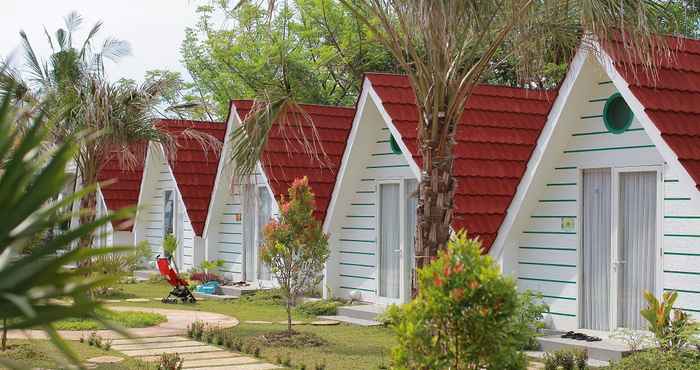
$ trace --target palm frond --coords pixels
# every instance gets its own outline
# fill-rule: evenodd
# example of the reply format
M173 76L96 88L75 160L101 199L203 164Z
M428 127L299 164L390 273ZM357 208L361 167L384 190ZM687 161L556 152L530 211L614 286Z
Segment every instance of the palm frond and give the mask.
M29 68L29 72L35 82L45 85L47 81L47 77L33 49L27 35L24 31L20 31L20 35L24 52L26 66Z

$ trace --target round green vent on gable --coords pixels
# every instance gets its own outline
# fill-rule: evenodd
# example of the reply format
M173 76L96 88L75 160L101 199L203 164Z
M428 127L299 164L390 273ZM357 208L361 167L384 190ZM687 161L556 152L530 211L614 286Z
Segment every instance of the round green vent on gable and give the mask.
M399 154L401 153L401 149L398 144L396 140L393 135L390 138L390 147L393 153L395 154Z
M631 124L634 116L633 113L624 99L619 93L615 93L608 98L604 107L603 116L604 122L606 127L611 133L618 134L625 132Z

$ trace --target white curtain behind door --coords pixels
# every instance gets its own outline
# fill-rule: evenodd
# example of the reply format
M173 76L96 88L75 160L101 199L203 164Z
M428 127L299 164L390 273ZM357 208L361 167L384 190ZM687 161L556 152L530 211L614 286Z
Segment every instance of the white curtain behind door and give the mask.
M415 268L415 242L417 213L418 194L413 195L417 189L417 181L413 179L405 181L406 216L405 241L404 262L405 270L408 274L412 274ZM404 279L407 283L404 292L406 297L410 297L411 291L411 285L410 283L412 276L410 275Z
M620 174L620 193L619 236L618 258L620 263L618 269L618 305L617 326L634 329L644 329L646 326L640 314L640 310L646 306L643 297L644 290L655 291L656 248L657 177L656 172L631 172Z
M382 297L399 299L400 295L400 228L400 223L399 201L400 197L399 188L399 184L380 184L380 230L379 251L380 256L379 287L379 295Z
M271 219L271 209L272 207L271 198L266 187L258 187L258 215L257 236L258 252L264 243L264 236L263 232L264 228ZM268 266L263 263L260 259L258 263L259 269L258 279L263 280L271 280L271 274Z
M581 308L581 326L588 329L601 330L610 330L610 302L611 214L611 169L591 169L583 171L583 196L581 229L582 237L582 257Z
M245 184L243 187L243 207L244 207L242 219L243 227L243 236L242 240L243 244L243 264L242 266L243 280L248 281L253 281L255 278L255 253L254 255L255 241L256 204L255 186L251 184Z

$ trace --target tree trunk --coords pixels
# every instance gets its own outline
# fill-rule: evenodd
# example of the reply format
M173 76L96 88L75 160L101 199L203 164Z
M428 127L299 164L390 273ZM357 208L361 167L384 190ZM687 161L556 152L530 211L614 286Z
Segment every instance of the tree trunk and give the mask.
M85 225L94 222L96 218L97 198L96 190L87 194L81 199L80 204L81 213L79 219L79 225ZM81 188L97 183L98 179L97 173L97 169L90 161L82 166L80 176ZM91 248L94 240L94 233L89 233L81 237L78 242L78 248ZM91 263L91 260L87 259L80 262L78 267L89 267Z
M7 339L7 330L8 332L7 325L7 318L3 318L3 330L1 344L1 350L4 352L6 350L7 346L6 347Z
M450 227L452 222L456 182L453 177L453 135L456 125L452 123L445 122L444 118L438 118L439 126L442 130L432 139L428 137L423 138L420 149L423 162L423 170L419 187L419 197L417 211L417 224L415 256L416 268L421 268L430 263L437 255L438 250L445 248L450 238ZM429 119L423 118L421 124L425 133L430 133L432 128ZM413 273L413 294L417 294L417 274Z
M292 334L292 320L291 313L292 301L291 294L287 294L286 312L287 310L288 335L291 336Z

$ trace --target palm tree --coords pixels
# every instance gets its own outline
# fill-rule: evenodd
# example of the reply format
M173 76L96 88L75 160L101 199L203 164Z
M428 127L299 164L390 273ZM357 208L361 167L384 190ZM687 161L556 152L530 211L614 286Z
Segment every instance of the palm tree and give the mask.
M677 27L677 17L670 10L671 1L655 0L355 0L340 0L356 17L364 22L396 59L409 78L415 92L419 115L418 140L424 166L419 187L416 246L416 266L420 267L429 262L449 240L453 213L456 182L453 176L453 149L458 125L466 103L475 87L504 61L511 58L517 60L517 71L525 86L542 81L536 78L546 62L553 58L565 61L572 56L577 47L592 48L614 38L622 42L628 57L640 60L647 70L653 70L659 53L671 54L662 39L654 36L663 31L674 31ZM256 148L265 144L266 138L259 135L240 135L238 147ZM235 152L234 160L249 163L244 158L258 151L241 149ZM275 0L268 0L270 9L274 9ZM260 109L269 115L270 110Z
M108 37L96 48L96 38L102 27L101 21L94 24L83 41L77 45L73 34L79 30L84 20L74 12L65 17L65 27L57 30L53 37L45 31L51 51L49 58L43 61L37 56L26 34L20 31L25 56L24 69L11 71L3 74L1 88L19 86L15 95L17 103L41 103L40 110L57 122L52 127L49 145L63 142L72 137L83 137L72 160L77 168L78 188L97 183L101 167L110 159L117 157L127 167L134 164L134 143L152 141L166 144L167 148L172 148L170 136L154 124L154 108L158 103L159 94L167 87L163 80L152 80L140 86L124 81L110 82L105 75L105 60L117 61L130 53L129 45L124 41ZM80 215L80 224L89 224L95 219L96 197L94 193L88 193L81 201L81 208L87 210ZM79 244L82 248L92 244L91 236L84 236Z

